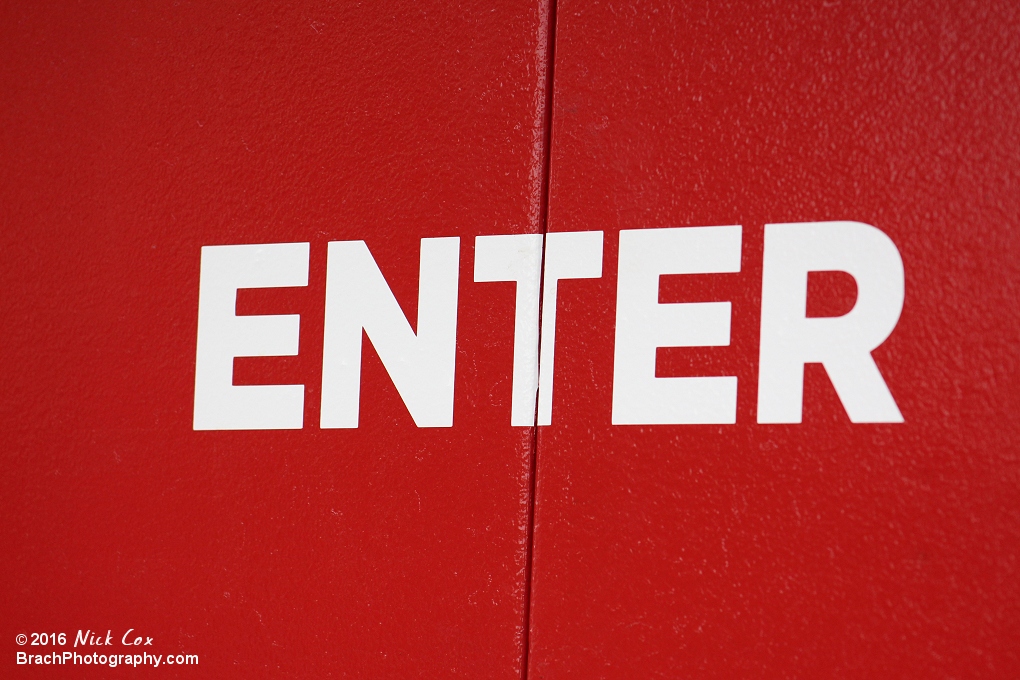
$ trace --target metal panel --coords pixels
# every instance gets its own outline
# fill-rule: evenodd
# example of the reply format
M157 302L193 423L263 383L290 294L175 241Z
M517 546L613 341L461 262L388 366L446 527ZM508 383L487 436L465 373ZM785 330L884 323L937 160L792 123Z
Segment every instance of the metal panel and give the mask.
M558 2L549 231L605 230L604 277L561 285L552 425L539 430L530 677L1015 677L1020 670L1017 560L1020 404L1017 380L1020 191L1016 160L1020 152L1020 17L1015 3L856 3L580 2ZM802 424L759 424L757 401L764 225L849 219L876 226L899 248L905 272L905 301L897 327L872 355L905 420L902 424L852 423L820 364L807 365ZM729 346L658 349L655 373L666 376L737 376L735 425L611 425L620 230L741 224L743 240L739 273L662 276L658 302L732 302ZM811 273L808 314L838 316L853 307L857 286L846 274Z
M547 10L539 3L88 3L11 3L2 10L0 178L3 388L0 427L3 431L0 628L6 644L31 631L112 630L115 650L128 627L155 639L146 652L199 654L199 667L180 670L180 677L519 677L521 668L532 429L510 427L510 374L513 348L513 284L475 284L470 276L474 235L538 232L545 133ZM370 344L366 342L359 429L319 428L327 242L364 239L412 325L417 317L419 246L425 237L461 237L455 428L417 428ZM235 384L304 384L302 430L198 431L192 429L201 248L205 245L310 243L308 286L240 290L237 314L300 314L299 355L236 359ZM2 672L39 673L9 661ZM78 675L82 667L45 671Z

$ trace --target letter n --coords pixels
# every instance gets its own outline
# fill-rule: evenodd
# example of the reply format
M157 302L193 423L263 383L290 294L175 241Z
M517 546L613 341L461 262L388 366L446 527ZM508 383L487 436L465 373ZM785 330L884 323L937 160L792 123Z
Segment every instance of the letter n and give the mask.
M422 239L420 253L419 292L417 334L413 331L364 241L341 241L328 243L321 410L320 427L325 428L357 428L359 421L362 343L363 332L371 341L417 427L451 427L453 422L454 380L455 370L460 241L458 237Z

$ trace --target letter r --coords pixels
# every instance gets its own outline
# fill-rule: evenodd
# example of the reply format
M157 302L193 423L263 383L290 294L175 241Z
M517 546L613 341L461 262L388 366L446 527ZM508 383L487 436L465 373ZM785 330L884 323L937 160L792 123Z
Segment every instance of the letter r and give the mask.
M901 256L893 241L876 227L857 222L766 224L764 249L757 419L759 423L801 423L802 415L804 363L822 363L852 423L903 423L903 417L871 354L893 332L904 304L904 271ZM857 284L858 298L851 312L839 317L806 317L807 272L836 270L852 274Z

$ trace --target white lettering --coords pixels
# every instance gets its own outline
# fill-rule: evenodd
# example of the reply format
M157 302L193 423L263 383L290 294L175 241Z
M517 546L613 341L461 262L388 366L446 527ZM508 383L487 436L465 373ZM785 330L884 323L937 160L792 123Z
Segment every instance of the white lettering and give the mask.
M538 385L539 293L541 278L543 238L541 234L478 236L475 240L474 281L481 282L514 281L516 287L511 414L511 426L533 426L535 422L535 410Z
M737 378L733 376L715 377L655 377L656 351L658 347L728 346L730 342L731 302L711 302L659 304L659 276L666 274L692 274L740 272L742 232L740 226L718 226L656 229L626 230L620 232L612 424L733 424L736 419Z
M890 238L874 226L856 222L821 222L765 225L757 419L759 423L801 423L802 417L804 363L822 363L852 423L904 422L902 416L871 354L892 332L900 316L904 300L904 268L899 252ZM807 282L808 271L834 271L848 272L856 281L858 293L854 308L844 316L812 318L806 316Z
M274 356L292 356L298 353L300 319L298 315L235 316L236 293L239 288L261 288L306 286L308 282L309 243L286 243L280 244L209 246L202 247L200 282L193 428L197 430L299 429L303 425L304 385L233 385L233 361L235 357Z
M603 231L589 231L585 232L559 232L546 234L546 244L541 322L541 336L537 425L551 425L553 387L558 280L570 279L600 278L602 274L603 246Z
M364 241L341 241L328 243L322 386L321 428L357 428L359 421L362 343L362 330L367 334L417 427L452 427L453 412L459 269L459 237L421 239L417 335L411 328L383 275Z

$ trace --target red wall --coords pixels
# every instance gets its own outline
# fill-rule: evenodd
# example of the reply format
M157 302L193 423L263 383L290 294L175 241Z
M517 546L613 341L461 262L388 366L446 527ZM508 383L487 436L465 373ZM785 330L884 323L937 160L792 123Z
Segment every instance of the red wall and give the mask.
M16 665L16 653L44 654L55 648L17 644L18 634L111 630L116 654L126 629L154 638L151 654L199 654L199 666L153 670L169 677L919 677L1015 677L1020 674L1018 569L1020 282L1020 13L1013 3L557 3L141 3L7 3L0 11L0 425L0 643L7 649L0 676L103 677L136 669ZM806 366L802 424L758 424L756 415L764 224L854 219L878 227L896 243L906 272L903 313L892 335L872 354L905 420L896 424L851 423L821 364ZM327 242L364 239L413 327L416 322L420 239L461 238L454 426L418 429L370 343L365 343L359 428L319 428ZM625 229L742 225L740 273L661 277L660 303L732 301L730 346L658 350L657 376L737 376L737 417L733 425L611 425L619 231ZM304 384L302 430L194 431L192 427L201 246L309 242L309 286L241 291L237 314L301 314L299 355L235 359L234 384ZM603 276L559 283L552 425L510 426L515 285L472 281L476 235L603 230ZM855 286L845 275L811 275L808 313L836 317L854 305Z
M1020 50L1017 7L1011 3L762 3L752 11L743 3L558 3L549 230L606 229L605 276L577 284L557 329L561 377L556 407L568 416L539 431L530 667L533 677L697 677L1014 677L1019 673L1020 591L1017 578L1020 399L1018 380L1020 212ZM873 355L904 417L903 424L851 424L820 364L807 365L802 425L766 425L755 422L763 231L766 223L843 219L875 224L893 239L905 264L905 302L898 326ZM742 224L741 273L662 278L661 302L732 300L730 347L659 350L658 375L737 375L737 423L718 426L610 426L614 336L591 329L613 329L617 233L622 229ZM843 291L820 280L808 300L839 315Z

